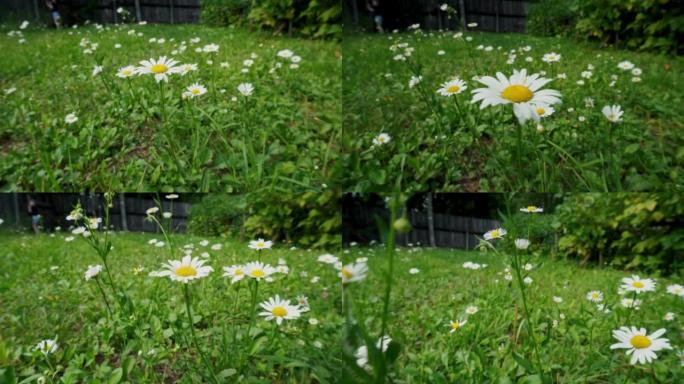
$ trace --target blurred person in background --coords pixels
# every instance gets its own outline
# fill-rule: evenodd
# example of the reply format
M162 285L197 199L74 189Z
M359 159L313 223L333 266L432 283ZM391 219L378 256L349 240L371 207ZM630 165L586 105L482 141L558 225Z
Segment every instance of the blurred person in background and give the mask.
M366 7L374 21L377 32L382 33L384 32L383 26L384 16L383 6L380 0L366 0Z
M46 0L45 4L50 11L56 28L59 29L61 28L61 16L59 12L58 0Z
M40 233L40 229L39 225L40 225L41 216L39 212L38 205L34 199L30 198L28 201L27 210L28 214L31 216L32 228L36 234Z

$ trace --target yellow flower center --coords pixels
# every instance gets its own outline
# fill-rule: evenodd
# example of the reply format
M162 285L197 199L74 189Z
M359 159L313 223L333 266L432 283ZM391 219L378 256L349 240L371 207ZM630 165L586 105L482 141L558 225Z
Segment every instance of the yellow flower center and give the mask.
M194 267L187 265L186 265L178 267L175 271L176 275L183 277L197 276L197 271Z
M501 96L506 99L515 103L520 103L530 101L533 97L533 92L527 87L523 85L510 85L502 91Z
M346 268L342 268L341 273L346 279L351 279L354 275L351 271Z
M491 231L491 237L494 238L499 237L500 235L499 231L498 230L495 230Z
M260 269L256 269L251 272L251 276L255 278L265 277L265 273L264 271Z
M272 314L277 317L283 317L287 315L287 311L284 307L280 306L279 306L272 308Z
M243 275L243 271L241 269L237 269L234 271L234 275L238 276Z
M644 288L645 285L640 281L634 281L632 284L633 287L636 288Z
M537 207L535 206L528 206L527 209L528 211L532 211L536 210Z
M200 93L200 89L196 88L195 88L191 90L191 93L195 95L198 95Z
M593 299L597 299L599 298L599 294L597 293L592 293L591 296Z
M126 69L122 71L122 73L123 75L128 76L132 74L132 71L130 69Z
M456 330L460 328L460 323L458 322L452 322L451 325L452 329Z
M536 109L537 114L541 116L545 114L545 109L541 107Z
M257 242L256 246L259 248L261 248L265 247L265 243L263 242Z
M640 335L635 335L637 336L633 336L630 340L631 345L635 348L639 349L648 348L652 343L651 341L648 337Z
M156 74L158 74L165 73L168 69L168 67L164 64L156 64L151 67L151 71Z
M451 94L456 93L460 90L460 87L457 85L452 85L447 88L447 93Z

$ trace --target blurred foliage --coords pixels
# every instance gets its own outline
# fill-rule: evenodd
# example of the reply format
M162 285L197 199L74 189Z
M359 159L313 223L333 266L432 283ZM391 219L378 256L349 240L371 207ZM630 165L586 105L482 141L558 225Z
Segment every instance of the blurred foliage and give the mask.
M290 36L294 33L311 38L339 38L342 32L341 19L342 8L340 1L330 0L262 0L258 1L246 0L205 0L202 4L202 21L207 24L220 26L249 24L260 29L271 30L278 34L286 33Z
M670 0L540 0L532 4L528 17L527 28L532 33L550 36L555 35L588 38L600 41L605 44L614 44L632 49L674 54L681 54L683 50L681 43L684 39L684 7L682 1Z
M331 248L341 246L341 215L339 207L339 194L331 190L322 192L297 193L277 191L262 191L242 195L208 194L200 203L193 205L188 226L189 231L195 234L236 236L253 238L260 237L284 243L296 244L304 247L321 248L326 247Z
M556 210L557 221L553 226L560 231L559 249L570 257L578 258L585 262L592 261L601 261L615 267L630 270L644 270L650 272L659 272L664 275L677 274L684 274L684 200L681 195L660 193L591 193L568 195L563 203Z

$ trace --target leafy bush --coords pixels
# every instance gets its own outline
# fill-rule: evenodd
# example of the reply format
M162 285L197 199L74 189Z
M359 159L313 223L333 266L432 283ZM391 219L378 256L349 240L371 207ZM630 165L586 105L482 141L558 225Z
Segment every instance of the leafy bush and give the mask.
M580 18L576 26L577 32L581 34L590 36L607 43L619 44L623 43L629 48L643 50L654 50L671 53L682 53L682 48L679 43L684 40L684 16L681 2L664 0L580 0L578 9Z
M281 192L267 192L263 191L242 195L207 195L200 203L193 205L188 226L190 233L208 235L247 236L251 238L260 237L287 243L292 243L308 247L338 247L341 243L341 218L338 201L339 195L332 191L297 194Z
M681 54L683 49L680 43L684 38L684 16L682 2L663 0L539 0L532 5L528 17L527 28L529 32L544 35L576 36L598 40L605 44L614 44L633 49L655 51L666 53Z
M276 33L286 33L290 35L296 32L304 36L315 38L339 38L342 32L341 23L341 17L342 9L339 0L263 0L255 3L249 0L205 0L202 4L202 19L204 23L215 25L239 25L247 21L252 26L262 29L270 30Z
M573 34L575 25L577 21L576 8L576 0L545 0L537 1L531 4L526 20L526 30L530 33L545 36L568 36Z
M194 234L212 236L227 235L231 236L242 235L247 203L244 195L239 195L207 194L200 202L192 205L190 216L188 223L188 231Z
M216 26L241 25L249 9L250 1L248 0L203 0L201 6L201 19L203 23Z
M592 261L604 262L615 267L626 269L638 269L667 274L684 274L684 202L681 196L661 193L593 193L569 195L556 211L558 221L554 226L560 230L562 236L559 241L559 249L572 257L580 258L583 262Z

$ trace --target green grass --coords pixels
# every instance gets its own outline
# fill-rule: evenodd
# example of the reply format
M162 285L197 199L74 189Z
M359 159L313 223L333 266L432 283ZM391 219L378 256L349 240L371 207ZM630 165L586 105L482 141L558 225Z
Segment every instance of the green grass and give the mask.
M213 28L202 26L125 25L105 27L101 32L93 27L63 30L24 30L25 43L20 45L18 37L0 33L0 114L0 190L74 191L84 189L142 191L211 191L243 192L267 187L294 190L319 190L329 179L329 164L337 157L332 143L339 139L341 118L339 94L341 62L338 44L332 42L276 37L263 33L231 28ZM172 57L182 63L197 63L200 69L183 76L173 75L164 87L163 103L159 86L151 75L122 79L115 76L119 68L163 55ZM205 86L209 92L198 98L183 100L180 95L195 81ZM276 56L277 51L289 49L302 58L299 69L289 69L290 62ZM236 87L242 83L253 83L255 90L251 97L242 97ZM196 53L195 49L211 43L219 44L219 53ZM99 45L92 54L84 54L80 39ZM242 73L243 63L253 54L257 55L248 73ZM79 117L75 124L65 124L65 116L73 112ZM95 78L91 74L96 63L103 66L103 72ZM164 44L148 41L152 38L165 38ZM183 41L187 50L174 53ZM268 73L277 63L284 65L273 73ZM127 34L131 30L143 33L142 37ZM201 39L198 44L189 43L194 36ZM15 92L6 94L13 87Z
M518 289L502 277L506 261L490 252L401 248L395 255L395 268L387 334L401 346L398 357L389 370L389 376L403 383L541 383L525 365L536 365L530 339L523 322L524 313L520 303ZM621 278L631 274L609 269L583 268L574 263L551 260L535 252L531 260L535 268L529 273L533 280L526 294L537 336L542 340L540 355L543 367L555 383L679 383L684 377L684 369L676 353L684 348L681 331L684 324L683 299L664 292L666 285L674 282L670 279L657 279L657 292L640 294L639 298L644 300L640 310L631 313L620 305L617 291ZM346 258L348 263L359 257L367 257L370 273L364 281L349 284L347 291L353 317L366 328L374 341L379 337L385 281L388 262L384 248L355 248ZM631 366L623 350L609 350L610 345L616 342L610 332L624 325L644 326L650 333L662 327L675 350L662 350L653 365ZM590 290L601 290L612 312L602 315L585 296ZM467 318L467 323L455 333L450 333L449 321ZM461 265L467 261L488 264L486 268L478 270L465 269ZM479 311L469 317L464 311L470 305L478 306ZM666 312L675 312L675 321L662 320ZM349 349L353 353L360 344L353 341ZM553 296L561 297L563 302L558 304L551 300ZM420 272L414 275L409 273L410 268L418 268Z
M0 316L0 381L7 382L6 369L12 366L20 380L49 371L56 374L54 382L72 383L79 382L195 383L209 380L195 349L188 350L189 334L181 284L165 278L148 277L149 272L161 269L161 264L170 258L166 247L159 248L147 243L151 238L164 239L161 235L115 233L112 238L114 248L109 257L114 281L127 293L135 308L126 317L110 295L114 316L109 318L94 280L86 282L83 275L88 265L101 264L100 260L82 238L66 243L67 234L33 235L0 232L0 257L2 310ZM290 250L284 244L262 253L262 260L275 266L280 258L285 259L291 269L288 275L277 275L274 282L260 284L258 298L261 302L276 294L292 300L299 294L308 296L311 310L298 319L286 321L276 330L274 322L257 321L248 338L245 327L251 318L248 288L242 280L235 312L236 286L222 276L222 266L256 260L256 252L247 248L247 244L219 238L206 238L212 244L224 244L222 251L214 251L199 245L200 238L176 234L172 238L176 260L183 254L179 249L186 244L195 244L197 257L203 251L211 253L207 263L215 269L208 277L189 284L193 302L194 323L201 347L224 382L275 383L334 383L340 358L333 348L339 345L340 327L338 279L334 270L315 261L318 254L304 250ZM56 353L49 355L49 367L45 358L32 348L41 340L56 337L60 346ZM133 269L141 265L145 271L136 275ZM320 322L316 325L308 324L313 317ZM315 276L321 277L318 283L309 282Z
M347 190L368 192L387 189L402 174L406 191L421 191L430 188L442 191L569 191L671 190L684 185L682 137L679 133L684 125L681 105L684 101L684 63L683 59L599 47L559 38L545 38L528 35L467 32L472 41L454 38L452 33L431 32L373 35L350 33L343 39L343 122L345 129L344 167L347 171L342 183ZM538 133L536 125L530 122L520 128L510 105L479 109L479 104L471 104L471 91L484 85L472 80L473 76L494 75L499 71L510 77L514 69L524 69L530 74L546 70L546 76L554 80L545 87L562 92L562 104L554 105L556 112L542 121L544 132ZM469 89L450 98L437 95L436 90L455 75L466 81ZM601 112L602 106L619 104L625 112L623 122L611 128ZM616 68L622 60L629 60L642 70L641 83L631 83L632 74ZM398 43L405 43L416 49L406 62L392 60L403 48L391 52L389 47ZM372 139L383 131L393 138L388 144L371 149ZM561 62L550 65L541 61L543 54L550 52L562 54ZM594 67L593 76L582 86L576 84L591 63ZM515 64L506 64L508 50L517 50ZM423 75L422 83L409 89L409 78ZM594 98L594 108L585 107L585 97ZM475 49L480 45L493 47L491 52ZM619 76L615 86L610 88L611 75ZM528 44L532 49L528 53L519 49ZM559 73L566 73L567 79L555 79ZM532 63L524 61L528 56L534 58Z

